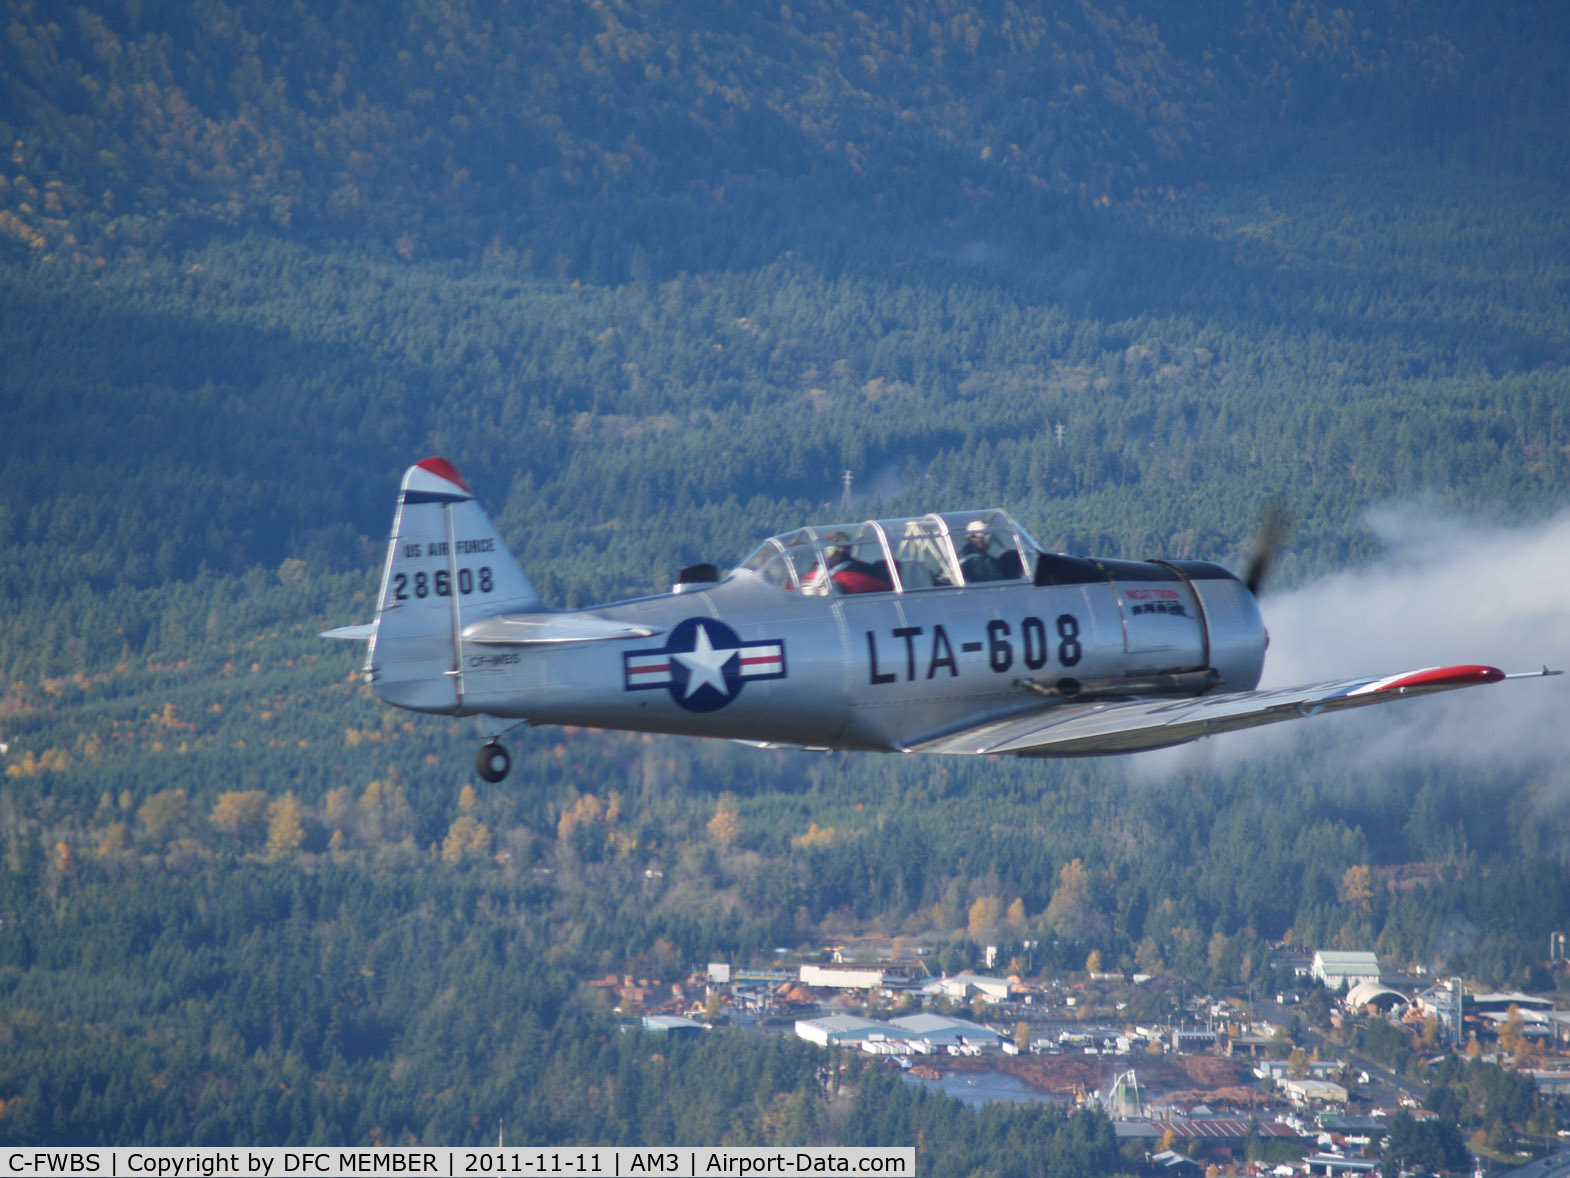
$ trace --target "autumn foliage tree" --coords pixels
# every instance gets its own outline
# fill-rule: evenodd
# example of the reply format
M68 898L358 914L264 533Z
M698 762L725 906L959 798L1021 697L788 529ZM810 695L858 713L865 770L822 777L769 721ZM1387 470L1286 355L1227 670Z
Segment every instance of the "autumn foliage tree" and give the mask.
M209 816L209 820L214 828L226 834L239 839L249 838L260 833L267 825L269 800L266 792L259 790L231 791L220 794Z
M987 895L977 899L969 909L967 926L969 935L972 940L981 943L995 935L1004 910L1002 901L998 896Z
M452 823L442 845L441 856L444 861L451 863L470 855L483 857L490 849L492 837L486 825L477 821L472 815L463 814Z
M1369 914L1373 894L1371 869L1365 863L1347 867L1340 882L1339 893L1341 900L1357 914L1364 916Z
M707 830L710 838L721 852L727 852L734 843L740 832L739 816L734 796L726 792L717 801L714 812L707 825Z
M291 791L283 797L271 803L267 809L267 849L270 856L282 857L296 850L305 839L300 806Z
M1058 883L1046 910L1046 920L1062 936L1071 940L1088 941L1104 934L1108 925L1095 879L1079 858L1074 858L1060 869Z

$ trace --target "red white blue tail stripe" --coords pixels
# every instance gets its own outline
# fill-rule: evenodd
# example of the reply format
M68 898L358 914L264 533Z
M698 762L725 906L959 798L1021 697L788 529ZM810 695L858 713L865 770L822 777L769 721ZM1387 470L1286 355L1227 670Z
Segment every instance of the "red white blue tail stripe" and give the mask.
M409 468L404 477L402 488L402 500L403 504L455 503L473 499L473 495L456 467L444 457L430 457Z

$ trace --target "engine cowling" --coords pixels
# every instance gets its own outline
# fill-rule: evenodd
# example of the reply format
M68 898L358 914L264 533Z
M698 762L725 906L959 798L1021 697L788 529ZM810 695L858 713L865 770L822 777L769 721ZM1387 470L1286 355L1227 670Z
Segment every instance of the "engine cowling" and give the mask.
M1103 623L1122 630L1121 672L1117 676L1094 680L1032 683L1033 687L1060 695L1199 694L1212 690L1235 691L1254 689L1260 679L1268 638L1254 596L1240 579L1219 565L1203 561L1127 561L1046 554L1036 569L1036 585L1078 585L1084 588Z

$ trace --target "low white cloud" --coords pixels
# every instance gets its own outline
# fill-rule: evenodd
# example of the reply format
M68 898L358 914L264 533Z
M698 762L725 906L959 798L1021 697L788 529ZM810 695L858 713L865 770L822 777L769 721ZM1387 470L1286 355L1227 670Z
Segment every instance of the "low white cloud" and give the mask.
M1367 523L1386 549L1379 559L1290 591L1266 593L1260 605L1272 638L1261 687L1282 687L1451 664L1487 664L1510 672L1570 668L1570 510L1534 526L1494 526L1409 505L1371 511ZM1570 679L1566 677L1506 682L1215 738L1199 745L1210 764L1289 750L1325 760L1327 770L1358 775L1396 764L1443 763L1497 776L1529 776L1570 788ZM1193 770L1199 762L1180 751L1143 758L1142 771L1158 775Z

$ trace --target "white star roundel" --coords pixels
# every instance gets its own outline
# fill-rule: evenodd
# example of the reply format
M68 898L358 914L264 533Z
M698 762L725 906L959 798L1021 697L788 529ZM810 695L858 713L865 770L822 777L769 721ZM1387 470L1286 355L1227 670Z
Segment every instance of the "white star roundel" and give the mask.
M624 652L624 687L629 691L664 688L678 705L692 712L710 712L722 708L738 696L748 680L785 678L787 674L784 645L781 639L744 643L730 627L713 618L688 618L674 627L663 647Z

